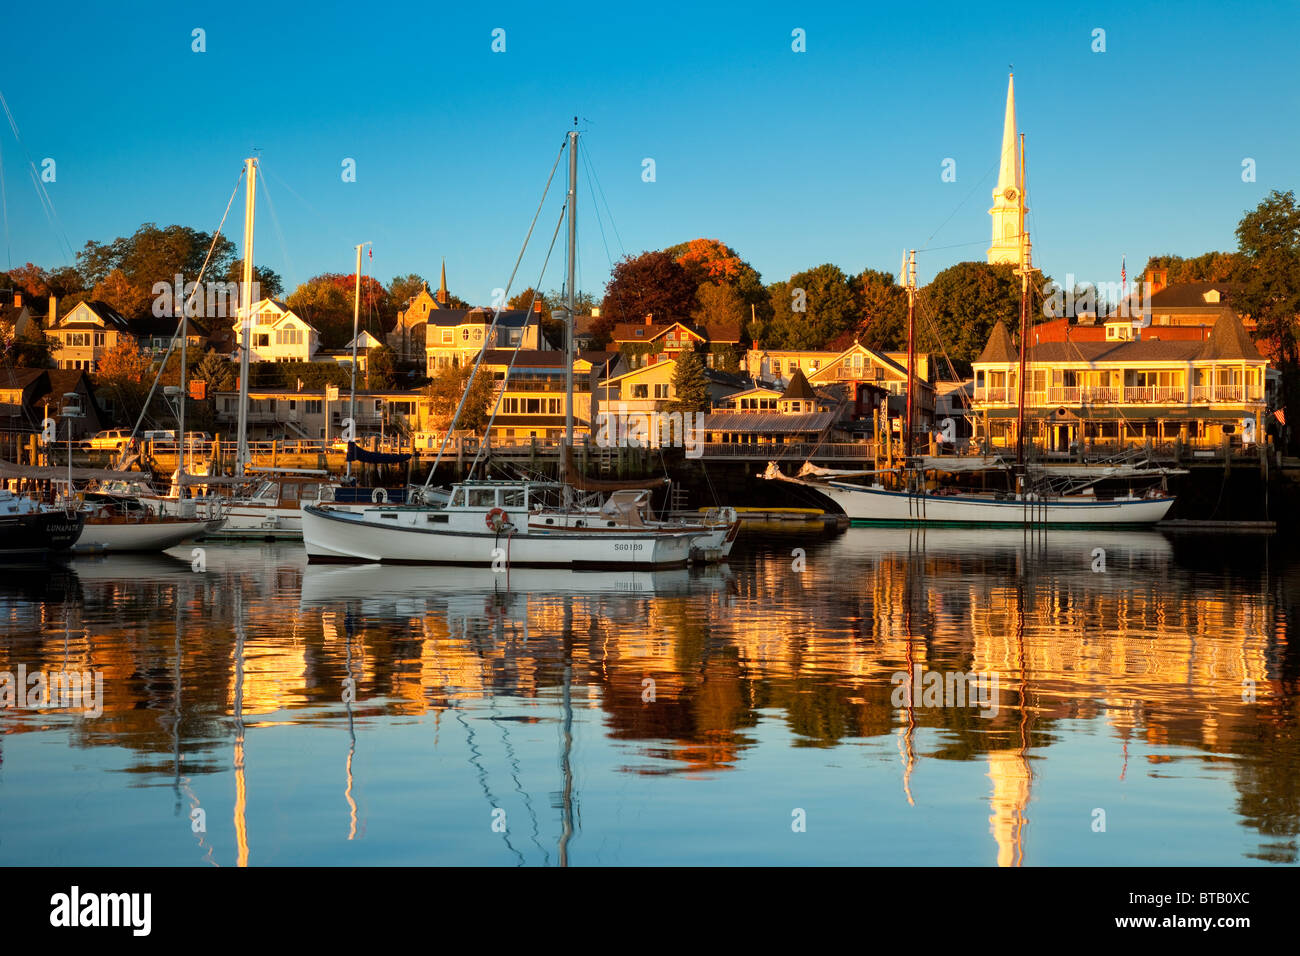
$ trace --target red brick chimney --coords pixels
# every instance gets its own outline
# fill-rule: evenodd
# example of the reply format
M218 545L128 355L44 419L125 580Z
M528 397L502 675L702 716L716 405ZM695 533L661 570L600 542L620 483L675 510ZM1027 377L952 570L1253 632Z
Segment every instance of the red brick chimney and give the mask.
M533 312L541 314L542 310L542 304L540 299L534 299Z
M52 328L56 325L57 309L57 298L52 293L49 297L48 314L48 328Z
M15 291L13 294L13 306L17 308L22 306L22 292Z
M651 325L653 321L653 313L647 313L644 319L646 326Z

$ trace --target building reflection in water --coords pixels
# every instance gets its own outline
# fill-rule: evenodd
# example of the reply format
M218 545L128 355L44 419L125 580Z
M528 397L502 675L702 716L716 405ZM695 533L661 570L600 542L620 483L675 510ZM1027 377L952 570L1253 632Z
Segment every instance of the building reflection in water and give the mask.
M1257 858L1294 862L1300 825L1295 652L1287 628L1298 563L1285 558L1267 567L1262 542L1187 541L1139 532L1004 533L856 529L839 538L808 544L807 571L792 572L786 542L736 557L730 569L579 575L557 571L512 571L509 588L488 570L307 566L294 548L210 549L206 574L170 557L76 560L68 569L8 576L0 586L0 665L98 670L104 673L105 716L66 724L73 747L129 747L141 773L162 769L194 811L204 782L234 766L235 863L250 863L249 799L258 795L258 727L329 723L348 729L343 786L347 841L365 838L355 771L359 723L395 717L428 719L437 741L450 710L474 757L489 726L507 746L514 787L528 809L530 841L563 865L581 843L581 805L572 758L575 708L598 708L602 735L627 747L623 773L707 779L738 767L755 747L775 747L770 727L780 723L799 747L833 748L847 741L896 738L901 797L918 815L931 812L922 773L927 760L983 761L989 824L998 865L1033 862L1026 845L1036 774L1069 720L1090 722L1115 740L1115 780L1132 778L1131 753L1150 765L1188 751L1230 763L1240 821L1260 836ZM534 705L558 717L554 830L538 817L544 802L521 786L509 719L485 723L467 709L476 701L491 709L509 700ZM991 720L974 707L893 706L893 674L923 670L998 676L999 711ZM25 733L47 726L20 714L0 713L5 733ZM476 772L489 802L500 796L482 765ZM1106 571L1092 570L1094 548L1106 549ZM196 830L198 848L213 861L212 842Z

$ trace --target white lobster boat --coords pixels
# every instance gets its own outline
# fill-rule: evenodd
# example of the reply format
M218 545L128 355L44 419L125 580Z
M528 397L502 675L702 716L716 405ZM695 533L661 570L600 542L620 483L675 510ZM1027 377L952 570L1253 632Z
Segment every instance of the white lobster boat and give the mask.
M447 505L411 505L338 508L322 505L302 507L303 538L309 561L377 562L519 567L565 567L573 569L661 568L687 565L696 540L713 532L703 526L647 526L637 510L606 506L599 510L566 511L555 506L555 498L564 492L563 483L520 481L478 481L456 485Z

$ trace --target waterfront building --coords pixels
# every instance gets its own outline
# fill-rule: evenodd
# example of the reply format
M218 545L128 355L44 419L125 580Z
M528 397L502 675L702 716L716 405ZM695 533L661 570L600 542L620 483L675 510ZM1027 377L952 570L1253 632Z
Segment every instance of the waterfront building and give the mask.
M482 349L516 349L537 350L540 345L540 312L517 309L496 310L478 307L471 309L437 309L430 312L425 325L425 361L427 374L431 379L444 369L471 365ZM495 315L496 327L492 328Z
M95 372L104 356L120 344L135 341L127 319L106 303L99 301L84 301L79 303L49 328L46 333L54 339L56 345L52 357L58 369Z
M730 395L715 404L713 409L704 419L705 440L711 444L742 444L777 445L843 439L843 437L828 438L834 424L847 420L850 409L846 402L831 395L817 392L800 370L783 389L760 385Z
M1135 339L1118 341L1035 341L1032 331L1027 352L1025 412L1028 437L1047 451L1069 452L1092 446L1121 446L1136 443L1177 443L1183 446L1214 446L1262 440L1267 363L1233 309L1220 313L1206 339L1163 339L1160 327L1134 329ZM996 447L1014 446L1018 398L1019 352L1004 324L997 323L982 354L973 363L975 382L972 410L978 437Z
M652 314L647 314L642 322L626 322L614 324L611 334L613 345L627 355L631 368L674 360L685 351L703 351L706 368L725 368L727 354L737 352L740 339L739 323L716 323L710 328L692 326L680 321L656 323Z
M249 362L312 362L320 348L320 335L316 328L295 313L283 301L266 298L252 305L253 318L252 339L249 355ZM234 333L235 350L231 361L239 361L239 349L243 344L243 317L241 308L232 329Z

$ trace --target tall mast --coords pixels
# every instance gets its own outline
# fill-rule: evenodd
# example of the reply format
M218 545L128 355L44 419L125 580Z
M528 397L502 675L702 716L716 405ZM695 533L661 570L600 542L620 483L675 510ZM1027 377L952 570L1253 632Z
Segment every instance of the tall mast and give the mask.
M564 449L560 459L560 476L566 483L569 478L567 460L572 446L574 422L573 408L574 396L573 368L574 360L574 330L576 301L575 288L576 236L576 195L578 130L568 132L570 153L569 158L569 178L567 202L568 213L567 288L568 293L567 306L565 371L566 389L566 413Z
M246 163L246 195L241 294L242 329L240 365L240 386L237 445L235 472L236 476L242 476L249 461L247 427L250 355L252 330L252 296L256 175L256 158L247 158Z
M904 456L909 459L913 453L914 393L915 360L914 341L915 295L916 285L915 262L915 250L911 250L907 270L908 323L906 410L906 420L904 440Z
M180 360L179 431L180 449L178 459L178 495L183 499L185 492L184 481L187 444L186 437L185 419L187 391L187 341L188 333L187 322L188 318L187 311L188 303L184 303L182 288L181 355Z
M366 242L359 244L355 247L356 255L354 305L354 332L352 342L349 417L352 423L353 435L355 439L356 427L355 414L357 351L357 340L359 333L359 314L361 283L360 275L361 271L362 249L371 243ZM346 476L351 478L352 464L351 456L348 456Z
M1019 240L1019 265L1018 272L1021 278L1019 371L1018 378L1017 453L1017 466L1022 472L1025 461L1024 429L1025 425L1026 371L1026 355L1028 332L1028 284L1030 269L1028 253L1028 239L1025 229L1024 174L1024 134L1020 134L1019 158L1021 188L1018 192Z

